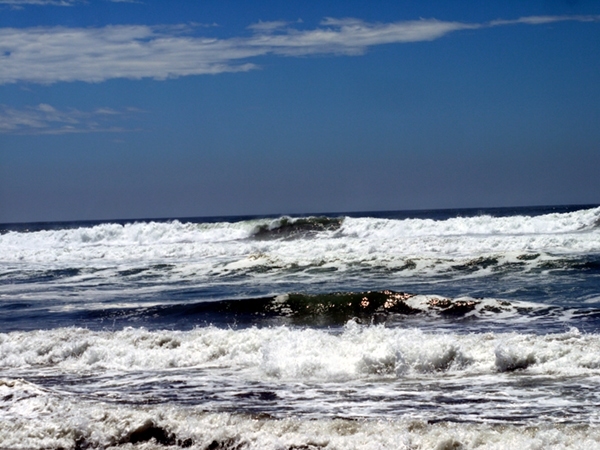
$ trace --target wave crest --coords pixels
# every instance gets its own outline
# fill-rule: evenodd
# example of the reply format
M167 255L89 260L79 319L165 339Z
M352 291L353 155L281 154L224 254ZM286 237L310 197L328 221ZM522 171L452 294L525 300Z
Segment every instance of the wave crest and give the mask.
M283 238L287 239L294 238L304 238L311 237L320 232L327 231L334 231L339 229L343 222L344 218L333 218L324 216L314 217L306 217L294 218L284 216L270 222L256 225L250 233L256 239L268 239Z

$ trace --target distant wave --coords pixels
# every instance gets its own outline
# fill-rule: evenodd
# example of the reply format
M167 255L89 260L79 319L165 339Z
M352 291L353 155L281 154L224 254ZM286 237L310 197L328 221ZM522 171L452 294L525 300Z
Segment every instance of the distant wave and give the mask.
M312 236L322 231L327 231L338 230L341 226L343 222L343 218L333 218L322 216L320 217L304 217L298 218L282 217L274 220L268 223L262 223L255 226L251 233L252 237L257 239L290 238L304 238Z
M588 252L600 252L600 235L597 224L600 219L600 207L575 212L534 216L493 217L489 216L459 217L444 220L418 219L337 218L323 217L264 219L230 223L226 222L214 223L148 222L128 224L104 224L73 229L47 230L32 232L9 232L0 236L0 254L4 263L57 264L124 263L142 260L164 263L175 260L215 258L219 262L226 258L240 261L260 258L265 255L277 265L296 264L303 265L317 259L326 262L359 262L375 252L382 263L400 258L435 256L440 258L477 257L485 254L506 255L517 253L533 254L537 253L566 254Z

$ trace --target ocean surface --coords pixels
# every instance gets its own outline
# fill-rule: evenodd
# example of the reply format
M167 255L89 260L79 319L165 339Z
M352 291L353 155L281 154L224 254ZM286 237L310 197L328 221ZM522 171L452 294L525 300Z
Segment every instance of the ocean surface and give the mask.
M164 448L317 450L322 449L600 449L600 206L576 206L253 217L0 225L0 449L160 449Z

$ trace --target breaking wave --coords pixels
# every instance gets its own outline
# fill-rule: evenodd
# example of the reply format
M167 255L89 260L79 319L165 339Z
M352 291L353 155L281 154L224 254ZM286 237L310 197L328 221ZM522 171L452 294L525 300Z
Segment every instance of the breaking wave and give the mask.
M190 279L215 279L236 276L287 276L299 273L311 280L317 277L328 279L336 274L368 270L408 277L499 273L538 270L568 269L583 256L598 266L594 255L600 255L600 207L567 213L527 216L493 217L489 216L457 217L444 220L420 219L335 218L319 217L264 219L227 223L142 222L122 225L110 223L87 227L29 232L10 232L0 235L1 277L11 282L39 277L86 278L102 277L149 280L157 276L174 281Z
M600 337L595 334L583 334L575 329L568 332L544 335L509 333L429 333L416 329L388 328L381 326L362 326L350 320L340 332L315 329L296 329L287 327L251 328L238 330L207 327L186 331L150 331L143 328L129 328L118 331L94 331L78 328L62 328L53 330L0 334L0 363L6 375L31 370L42 370L47 373L97 374L104 371L129 371L189 368L212 370L216 374L234 371L246 380L341 381L374 378L403 378L423 375L442 376L447 373L467 375L482 375L519 370L538 375L600 376Z
M255 226L251 232L251 236L256 239L274 239L281 238L285 239L296 238L305 238L315 236L317 233L325 231L334 231L340 229L343 222L343 218L333 218L322 216L318 217L297 218L283 217L273 220L268 223L262 223Z
M3 408L0 423L0 447L14 449L47 448L79 449L90 448L190 448L194 450L276 450L376 449L385 450L431 449L443 450L492 448L501 450L550 448L557 449L590 449L600 447L600 430L593 424L561 424L550 426L542 424L516 426L488 423L433 422L410 416L385 420L307 419L292 417L275 420L265 415L252 415L198 412L194 409L178 407L164 408L94 403L83 400L77 401L40 388L34 384L18 380L0 379L0 403Z

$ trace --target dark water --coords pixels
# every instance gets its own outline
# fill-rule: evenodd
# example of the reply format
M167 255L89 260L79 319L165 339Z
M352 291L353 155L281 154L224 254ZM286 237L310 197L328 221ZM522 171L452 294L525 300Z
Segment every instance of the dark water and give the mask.
M282 217L251 217L0 225L0 448L167 447L220 448L500 448L599 448L600 316L600 206L582 206L394 212Z

